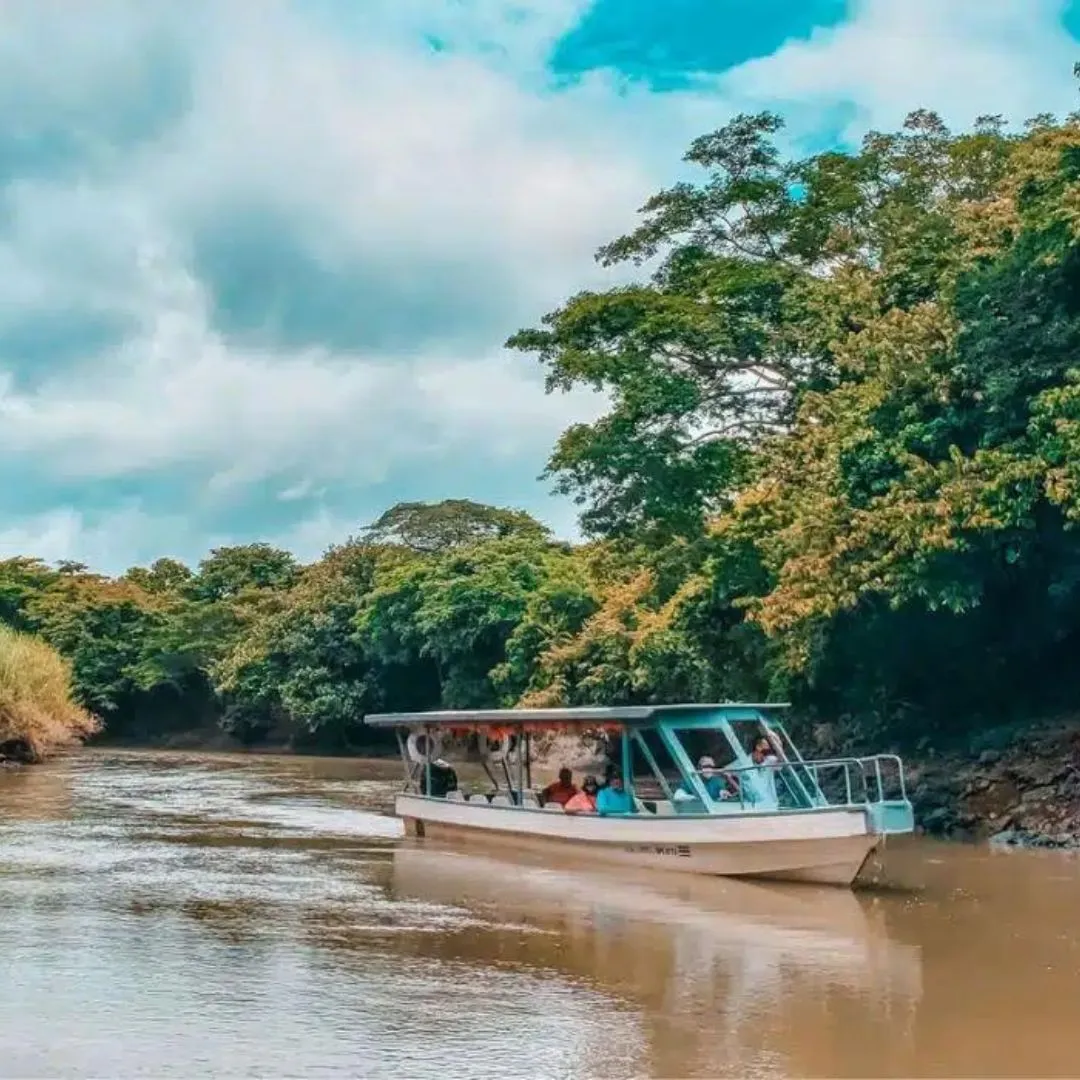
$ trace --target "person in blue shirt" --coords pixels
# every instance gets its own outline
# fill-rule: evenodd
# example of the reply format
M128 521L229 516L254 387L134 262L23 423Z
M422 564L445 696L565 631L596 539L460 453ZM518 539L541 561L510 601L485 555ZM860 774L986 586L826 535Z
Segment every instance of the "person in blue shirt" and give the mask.
M731 794L722 775L717 772L714 759L708 756L704 756L697 762L697 770L701 780L710 798L717 801L730 798ZM679 786L674 794L675 800L679 802L690 801L698 798L688 780L684 780Z
M635 812L634 800L624 788L622 774L614 770L607 785L600 789L597 795L596 808L598 815L604 815L631 814Z

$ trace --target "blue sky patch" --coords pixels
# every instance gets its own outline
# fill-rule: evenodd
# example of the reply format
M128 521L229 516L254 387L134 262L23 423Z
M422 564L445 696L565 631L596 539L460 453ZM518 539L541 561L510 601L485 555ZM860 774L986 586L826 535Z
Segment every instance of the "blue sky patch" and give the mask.
M807 37L817 28L832 26L844 20L847 0L638 0L597 0L578 25L558 42L549 61L557 75L579 75L591 70L609 68L661 90L685 87L696 75L721 73L744 62L773 53L789 39Z

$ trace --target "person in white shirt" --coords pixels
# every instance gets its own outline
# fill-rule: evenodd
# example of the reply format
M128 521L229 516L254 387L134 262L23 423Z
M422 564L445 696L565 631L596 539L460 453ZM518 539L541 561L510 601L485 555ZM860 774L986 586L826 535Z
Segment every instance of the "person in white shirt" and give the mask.
M750 755L754 767L741 771L740 776L744 800L757 809L777 809L779 805L776 789L776 766L781 760L778 747L771 733L758 736L752 741Z

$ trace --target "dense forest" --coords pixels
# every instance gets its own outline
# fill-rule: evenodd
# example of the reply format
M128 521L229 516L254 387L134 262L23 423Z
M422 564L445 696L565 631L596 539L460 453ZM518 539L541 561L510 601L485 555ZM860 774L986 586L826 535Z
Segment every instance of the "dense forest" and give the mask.
M562 544L528 514L461 501L398 505L308 566L263 543L216 549L194 570L167 558L110 580L73 563L51 567L30 556L0 562L0 621L46 640L70 662L78 704L103 719L106 737L137 739L217 726L247 744L269 740L329 750L371 745L365 712L445 706L790 698L809 721L830 721L847 741L962 737L976 725L1069 709L1080 690L1080 147L1080 118L1035 117L1019 132L988 116L956 135L931 113L915 112L897 134L870 133L858 149L793 159L780 152L781 121L773 115L741 116L689 147L683 181L649 199L634 230L599 251L602 263L634 268L635 284L572 296L537 327L513 335L507 362L542 363L551 394L586 385L607 394L607 414L563 433L547 465L551 484L580 503L586 543Z

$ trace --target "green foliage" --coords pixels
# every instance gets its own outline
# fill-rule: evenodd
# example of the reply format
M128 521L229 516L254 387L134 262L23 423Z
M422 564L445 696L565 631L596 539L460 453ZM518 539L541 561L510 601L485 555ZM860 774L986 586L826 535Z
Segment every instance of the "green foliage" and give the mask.
M859 150L785 162L774 148L775 117L744 117L693 144L686 161L708 171L704 184L680 184L647 202L641 227L599 253L604 262L659 260L650 284L579 296L510 344L540 354L551 390L583 385L608 391L613 407L594 424L567 432L548 465L559 487L583 500L591 531L645 542L707 530L720 542L671 601L658 596L649 577L629 577L611 591L576 641L559 651L548 681L561 699L737 692L786 689L811 709L902 719L903 729L1066 699L1078 680L1068 659L1080 632L1077 568L1078 385L1073 376L1080 329L1080 128L1041 117L1018 136L990 117L958 136L926 112L914 114L898 135L870 134ZM725 447L715 462L697 456L703 444Z
M198 571L185 586L186 593L197 601L217 601L234 599L251 590L278 590L290 588L299 573L295 559L290 553L261 542L249 545L217 548L199 566ZM161 560L153 566L161 567Z
M0 622L17 630L35 630L35 623L27 610L34 597L42 593L56 578L57 572L49 568L42 560L32 557L18 557L0 561Z
M147 593L162 594L179 594L190 581L193 575L191 570L181 562L167 558L159 558L148 568L137 567L129 569L124 575L124 579L130 581Z
M767 439L787 430L805 392L827 388L845 376L833 349L837 338L892 307L909 308L929 300L958 261L958 208L990 196L1007 166L1013 142L993 120L984 120L971 135L952 137L935 115L917 112L899 135L869 134L858 154L825 153L803 161L783 161L772 139L782 123L773 115L739 116L724 128L695 141L684 160L708 173L701 185L681 183L646 202L640 228L600 250L604 264L661 259L649 284L579 295L543 320L543 328L519 331L507 344L538 355L548 372L549 391L583 385L606 392L614 403L608 413L592 424L575 426L562 436L548 465L558 489L585 504L585 528L600 535L696 535L708 517L725 510L754 467L753 452Z
M362 535L365 542L372 545L399 544L419 554L432 554L490 539L519 535L540 539L548 536L550 531L524 511L498 508L459 499L449 499L436 503L399 503L385 512L373 523L364 529Z
M142 655L143 643L159 624L160 617L137 587L83 573L70 574L59 571L55 580L27 605L32 628L71 661L74 692L80 703L98 715L106 716L119 710L139 689L136 671Z
M223 727L249 742L275 733L296 743L339 749L373 735L359 725L363 714L377 704L379 688L371 665L355 636L354 621L381 573L388 571L402 559L397 552L354 542L330 550L322 561L304 569L295 586L281 598L277 608L256 619L214 670L225 705Z
M503 703L491 677L492 671L504 662L508 639L521 622L531 597L543 586L559 562L570 557L565 548L528 536L512 536L449 551L439 556L406 563L392 570L372 593L355 623L366 652L380 664L423 668L432 664L437 680L438 693L427 705L442 703L449 707L491 707Z

